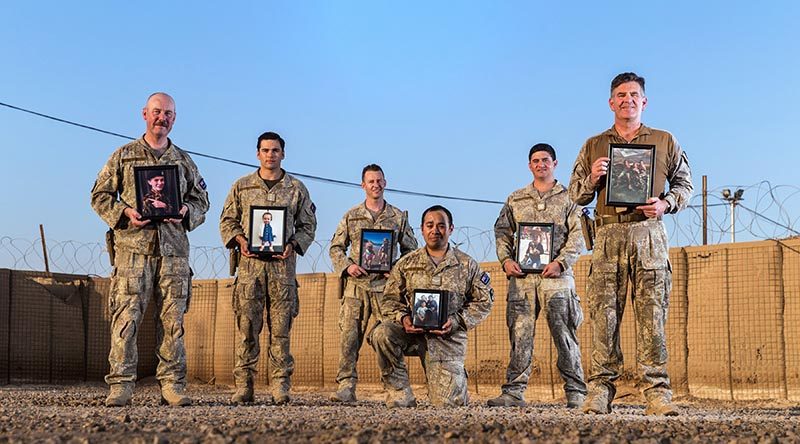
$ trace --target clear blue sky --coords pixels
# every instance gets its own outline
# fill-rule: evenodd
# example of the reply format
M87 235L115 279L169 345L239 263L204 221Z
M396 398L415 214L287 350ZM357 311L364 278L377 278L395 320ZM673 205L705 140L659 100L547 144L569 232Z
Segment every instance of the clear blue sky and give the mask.
M800 8L796 2L655 2L641 5L599 2L220 2L30 2L13 2L2 7L0 101L133 136L144 133L140 110L151 91L167 91L176 99L178 117L171 137L176 144L190 150L255 163L255 139L262 131L275 130L286 138L286 170L358 182L362 165L374 162L384 166L390 187L501 201L531 180L526 165L527 149L536 142L549 142L559 151L558 179L565 183L583 140L611 126L613 117L607 105L609 81L618 72L632 70L646 77L648 102L644 123L673 132L688 154L699 191L701 174L708 174L711 188L769 180L774 184L796 184L800 157L795 134L800 117L800 53ZM89 192L99 169L122 140L0 107L0 146L3 150L0 236L35 239L42 222L50 239L101 242L105 227L89 206ZM193 245L219 246L218 216L232 181L250 172L247 168L195 157L209 187L212 206L206 223L190 235ZM328 241L343 212L363 198L362 190L306 181L319 212L318 240ZM500 208L496 205L451 202L387 194L388 201L410 211L414 225L425 207L440 202L453 209L455 224L490 229Z

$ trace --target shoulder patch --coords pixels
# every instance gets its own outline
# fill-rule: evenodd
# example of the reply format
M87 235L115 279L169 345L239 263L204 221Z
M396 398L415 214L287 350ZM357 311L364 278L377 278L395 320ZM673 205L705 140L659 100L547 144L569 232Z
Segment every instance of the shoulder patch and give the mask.
M204 190L208 189L207 188L207 186L203 178L201 177L199 181L198 180L198 185Z
M316 211L316 207L314 203L312 201L311 203L311 209L312 213L315 213Z
M483 284L488 285L490 281L490 277L488 273L484 271L481 276L480 279L480 280Z

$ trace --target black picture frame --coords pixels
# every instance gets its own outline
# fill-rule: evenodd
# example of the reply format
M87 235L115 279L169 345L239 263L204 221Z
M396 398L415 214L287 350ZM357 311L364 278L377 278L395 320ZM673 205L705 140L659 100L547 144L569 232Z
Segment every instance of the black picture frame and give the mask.
M180 191L180 183L178 179L178 165L154 165L150 166L137 166L133 167L134 185L136 189L136 209L142 220L161 221L168 219L181 219L180 210L182 206ZM157 179L161 177L161 182Z
M447 291L439 289L415 289L412 294L411 303L411 310L412 326L426 330L439 330L447 322L448 316L449 294Z
M254 254L265 257L279 255L283 254L285 250L287 241L287 207L283 206L250 206L249 211L248 251ZM265 229L266 222L263 218L269 213L269 230ZM269 231L272 237L270 240L264 240L265 231Z
M523 273L530 274L538 274L542 272L547 264L549 264L554 258L552 254L554 223L540 223L520 222L517 228L516 256L515 258Z
M653 195L653 184L655 161L655 145L627 144L618 144L612 143L609 147L609 164L606 176L606 205L616 207L634 207L647 204L647 200Z
M379 229L362 229L360 236L359 265L365 270L370 273L387 273L392 269L394 247L395 243L395 233L393 230Z

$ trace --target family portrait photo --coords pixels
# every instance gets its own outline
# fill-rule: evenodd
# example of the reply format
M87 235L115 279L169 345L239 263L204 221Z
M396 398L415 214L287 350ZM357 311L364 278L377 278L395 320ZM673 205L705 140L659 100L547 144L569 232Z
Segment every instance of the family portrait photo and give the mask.
M412 323L414 327L426 329L438 329L442 327L447 320L447 302L446 293L440 290L418 290L414 291L412 314Z

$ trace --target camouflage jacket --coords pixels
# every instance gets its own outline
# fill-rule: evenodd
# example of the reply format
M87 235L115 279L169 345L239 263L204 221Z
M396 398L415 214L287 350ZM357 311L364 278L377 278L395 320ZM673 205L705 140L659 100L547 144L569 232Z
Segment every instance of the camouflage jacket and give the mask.
M671 133L641 125L635 137L629 142L622 138L613 127L587 140L581 149L574 165L569 184L569 193L572 200L580 205L589 205L597 194L596 213L600 215L612 215L637 211L633 209L624 210L605 206L605 177L601 178L596 187L591 184L591 166L597 158L608 156L609 143L626 143L652 145L656 147L653 187L654 195L664 199L669 205L668 213L675 213L685 208L689 203L693 189L688 159L675 138ZM669 183L669 190L665 190L665 181Z
M573 275L572 268L585 247L580 222L581 208L570 201L566 188L558 183L550 190L542 195L531 184L512 193L507 199L494 225L497 255L501 265L508 259L518 260L516 238L518 223L525 222L554 223L552 250L553 259L561 264L564 275Z
M189 257L189 242L186 232L194 229L205 221L205 215L209 208L209 201L205 183L190 156L171 142L161 156L157 158L147 143L141 138L116 149L98 175L91 193L91 206L114 231L116 251L150 255ZM152 166L155 165L178 165L181 202L189 208L182 224L152 222L140 229L129 224L129 219L122 213L129 207L136 209L137 204L134 170L134 166Z
M257 171L242 177L234 183L226 199L220 218L220 232L223 244L230 249L238 245L235 240L237 235L241 235L248 239L250 222L250 206L279 206L286 207L286 237L287 243L291 243L298 254L303 255L314 240L317 223L315 212L316 208L311 200L307 189L301 181L286 173L282 179L270 190L261 178Z
M402 257L393 268L387 281L380 305L383 319L393 319L401 323L403 317L411 314L413 292L417 289L441 289L449 292L448 307L448 316L461 328L467 330L474 328L488 316L493 305L494 297L488 273L481 270L477 262L468 255L450 246L442 262L436 267L428 255L425 246Z
M347 211L341 220L332 238L329 251L335 274L342 276L359 287L374 291L382 291L386 280L383 273L371 273L365 277L355 278L348 276L346 270L351 264L360 264L361 248L361 230L366 229L375 229L394 230L395 243L392 247L391 258L393 262L397 255L398 245L400 255L402 256L416 249L418 245L413 230L409 224L407 212L401 211L387 202L382 211L375 220L363 202Z

